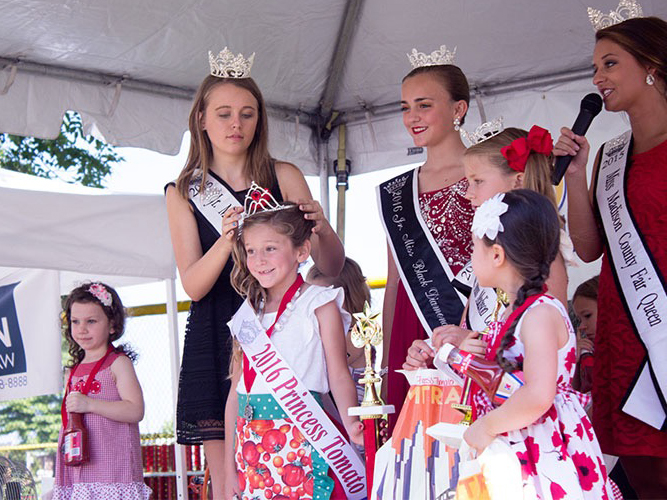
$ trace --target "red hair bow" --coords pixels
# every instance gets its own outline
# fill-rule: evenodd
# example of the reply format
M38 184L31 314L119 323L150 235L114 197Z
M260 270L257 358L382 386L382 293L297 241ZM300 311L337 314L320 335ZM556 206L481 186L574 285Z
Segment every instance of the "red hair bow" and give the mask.
M501 153L507 161L509 167L518 172L524 172L528 158L531 152L535 152L548 155L552 152L553 148L552 138L549 131L538 126L534 125L530 130L527 137L522 137L515 140L509 145L502 148Z

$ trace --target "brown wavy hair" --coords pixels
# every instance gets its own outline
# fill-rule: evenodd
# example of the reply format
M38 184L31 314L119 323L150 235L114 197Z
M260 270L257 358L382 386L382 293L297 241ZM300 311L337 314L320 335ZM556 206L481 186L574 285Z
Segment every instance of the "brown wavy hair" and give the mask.
M81 363L85 355L85 351L80 347L72 337L71 320L71 308L74 303L91 303L99 305L104 312L109 321L109 325L114 331L109 337L109 344L111 344L123 336L125 329L126 311L115 289L104 283L98 282L94 282L81 285L73 289L64 301L63 308L64 317L63 320L63 333L68 344L68 351L71 358L66 367L71 368ZM91 285L96 284L103 286L108 291L112 298L112 302L110 306L105 305L89 291ZM127 343L114 347L115 352L122 353L129 357L133 362L137 359L137 355Z
M370 288L367 283L366 279L358 263L349 257L346 257L343 269L339 275L335 277L331 277L324 275L314 264L309 270L306 280L310 282L314 280L324 280L329 284L335 287L343 288L345 296L343 306L346 311L353 314L363 311L365 301L370 304L371 300Z
M198 170L201 169L200 189L203 190L209 170L213 161L213 149L207 133L202 127L202 117L205 112L211 92L220 85L232 85L246 90L251 93L257 102L258 110L258 120L253 139L248 149L245 167L245 174L247 178L253 180L261 186L272 186L275 180L270 167L273 161L268 150L268 122L266 106L260 90L253 78L236 79L232 78L224 78L208 75L202 82L197 90L189 116L190 146L187 161L176 182L177 190L184 198L188 199L188 189Z
M306 219L296 204L287 202L283 204L289 208L275 211L262 211L244 219L238 239L234 243L232 251L234 265L231 275L231 284L237 292L248 299L255 310L258 311L262 301L266 299L266 291L249 271L247 264L247 256L245 248L244 233L252 227L265 224L270 226L279 233L288 237L295 248L302 246L310 237L315 224L313 220Z
M468 81L465 75L459 67L451 64L442 65L424 66L416 68L411 71L403 78L402 83L414 76L425 74L431 75L440 82L442 86L446 89L454 101L464 100L469 106L470 100L470 90ZM463 126L467 112L460 118L460 124Z
M502 148L511 144L514 140L528 137L528 131L519 128L509 127L492 137L470 147L465 151L464 156L485 156L493 166L499 169L506 175L516 174L518 172L512 169L501 152ZM523 188L532 190L547 197L554 207L557 207L555 190L550 178L553 166L553 154L547 155L531 151L525 166Z
M599 274L581 283L576 289L574 293L572 299L573 303L577 297L581 297L590 299L596 301L598 297L599 281Z
M663 85L663 94L667 100L667 22L657 17L642 17L630 19L597 31L595 36L596 41L607 39L619 45L633 56L641 65L655 67L656 77L660 79Z

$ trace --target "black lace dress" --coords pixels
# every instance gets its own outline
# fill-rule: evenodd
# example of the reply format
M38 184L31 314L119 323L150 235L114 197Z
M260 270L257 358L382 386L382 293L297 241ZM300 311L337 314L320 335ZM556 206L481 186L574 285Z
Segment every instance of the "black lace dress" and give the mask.
M179 383L176 417L177 421L177 443L182 444L201 444L204 440L224 440L224 410L231 383L228 377L232 350L232 340L227 323L244 300L236 293L230 282L233 261L231 255L222 272L209 293L200 300L192 302L186 327ZM204 216L195 209L194 211L203 253L207 252L220 236L218 230L212 226ZM271 192L278 201L283 202L274 171L274 181ZM246 192L246 190L233 193L242 205ZM216 175L208 172L222 182Z

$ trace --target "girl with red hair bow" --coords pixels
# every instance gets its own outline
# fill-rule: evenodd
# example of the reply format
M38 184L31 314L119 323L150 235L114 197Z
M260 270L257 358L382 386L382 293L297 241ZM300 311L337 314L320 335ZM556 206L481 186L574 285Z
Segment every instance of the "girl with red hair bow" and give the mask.
M497 194L520 188L530 189L547 197L557 209L555 190L551 182L552 159L552 139L548 131L536 125L528 132L518 128L508 128L497 134L468 148L464 154L463 161L468 187L466 195L473 207L477 208L485 201ZM480 321L475 321L473 308L466 307L466 313L462 322L463 328L449 327L446 334L434 333L432 349L426 342L419 340L415 341L410 348L403 368L408 369L424 368L429 364L438 348L445 342L453 343L470 352L483 356L486 351L486 341L479 338L475 326ZM567 304L567 285L568 281L565 264L572 256L571 243L566 233L561 229L561 250L550 267L549 277L546 282L549 292L563 304ZM474 288L475 279L469 288Z

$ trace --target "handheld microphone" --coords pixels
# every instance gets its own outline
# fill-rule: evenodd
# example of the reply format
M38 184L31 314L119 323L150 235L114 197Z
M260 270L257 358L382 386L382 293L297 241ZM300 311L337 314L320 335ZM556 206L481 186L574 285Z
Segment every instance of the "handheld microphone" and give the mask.
M602 99L600 95L595 93L589 93L581 101L580 111L571 129L574 134L582 136L586 133L592 121L600 112L602 108ZM552 181L553 185L558 185L565 173L572 159L571 155L557 157L554 170L552 174Z

